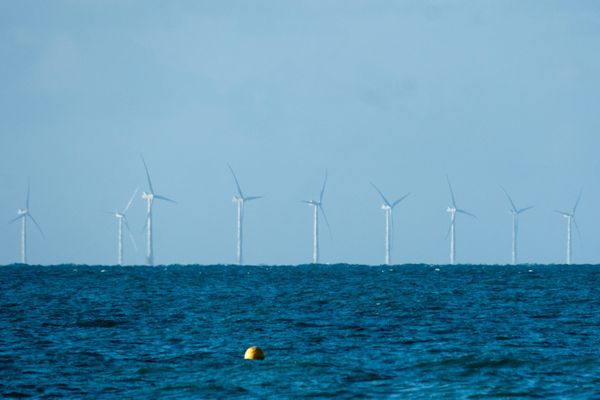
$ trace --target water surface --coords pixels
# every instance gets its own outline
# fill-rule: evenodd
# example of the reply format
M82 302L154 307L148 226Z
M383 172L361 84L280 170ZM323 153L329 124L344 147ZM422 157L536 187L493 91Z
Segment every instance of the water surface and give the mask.
M0 266L0 394L6 397L87 398L288 398L303 397L442 398L600 398L600 266L434 266L416 265L385 267L337 265L258 267L216 266L124 267L90 267L65 265L52 267ZM261 346L267 355L265 361L243 361L244 350L251 345Z

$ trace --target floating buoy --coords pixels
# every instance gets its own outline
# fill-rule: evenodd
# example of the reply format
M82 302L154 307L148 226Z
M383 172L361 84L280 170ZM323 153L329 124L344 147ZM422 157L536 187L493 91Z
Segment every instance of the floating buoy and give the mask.
M244 359L251 360L263 360L265 356L263 350L259 347L255 346L251 346L253 347L248 348L245 353L244 355Z

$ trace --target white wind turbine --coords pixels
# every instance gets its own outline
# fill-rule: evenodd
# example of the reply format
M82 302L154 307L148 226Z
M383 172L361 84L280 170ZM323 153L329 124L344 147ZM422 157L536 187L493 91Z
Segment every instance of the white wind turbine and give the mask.
M393 236L393 215L392 215L394 207L404 200L410 194L407 194L392 203L390 203L377 186L372 183L371 184L373 187L379 194L384 202L381 207L385 214L385 253L384 262L386 265L390 265L390 260L391 236Z
M145 160L142 155L142 159L145 169L149 188L149 192L142 192L142 199L146 200L147 204L147 214L145 226L147 229L147 254L146 261L149 266L154 264L153 242L152 229L153 231L152 218L152 212L153 202L155 199L160 200L164 200L169 202L176 203L175 201L161 195L157 195L154 191L148 169Z
M452 205L447 208L447 212L450 213L451 218L451 222L449 230L450 238L450 263L452 266L455 262L455 243L456 245L455 236L455 221L456 213L461 213L476 218L476 216L470 213L463 209L458 209L452 187L448 176L446 176L451 196Z
M131 241L137 252L137 246L135 242L134 238L127 220L126 214L130 207L139 189L136 189L131 197L128 202L125 208L120 212L108 213L113 215L117 218L118 226L118 265L123 265L123 225L125 225L129 235Z
M328 228L331 232L327 217L323 207L323 198L326 186L327 180L327 170L325 173L325 177L318 201L314 200L305 200L301 201L313 207L313 263L316 264L319 262L319 232L318 223L319 209L322 213Z
M17 211L17 216L10 221L12 223L20 219L21 219L21 264L27 264L27 232L26 227L27 217L29 217L38 229L43 238L44 234L41 228L35 219L32 215L29 210L30 196L30 184L28 179L28 183L25 208L19 208Z
M244 196L239 183L236 175L231 166L228 164L230 170L235 181L236 186L237 190L237 195L234 195L232 202L236 203L237 209L237 238L236 259L238 265L243 265L243 226L244 206L245 202L247 202L263 198L262 196Z
M511 208L510 212L513 218L512 231L512 264L516 265L518 261L517 248L517 241L518 229L519 215L524 212L534 207L532 206L527 207L520 209L518 209L515 204L511 197L506 190L502 186L502 190L503 190L507 198L510 203Z
M579 195L573 208L571 212L566 212L555 210L555 212L561 215L566 218L567 224L567 245L566 264L569 265L571 264L572 248L572 227L573 223L574 223L578 233L580 237L581 236L579 228L576 220L575 219L575 213L581 198L582 192L580 191Z

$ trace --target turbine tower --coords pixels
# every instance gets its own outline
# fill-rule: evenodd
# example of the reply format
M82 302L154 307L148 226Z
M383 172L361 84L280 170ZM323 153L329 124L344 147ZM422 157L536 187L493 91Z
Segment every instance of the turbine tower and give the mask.
M150 176L144 157L142 156L142 161L144 165L148 183L149 191L142 193L142 199L146 200L147 204L147 213L145 226L147 229L147 252L146 261L147 265L154 265L153 239L152 210L154 200L162 200L167 201L172 203L176 203L175 201L164 196L156 194L153 188Z
M236 186L237 190L237 195L234 195L232 202L236 203L237 209L237 238L236 259L238 265L243 265L243 226L244 206L245 202L248 202L254 200L261 199L263 196L244 196L239 183L236 175L232 167L228 164L230 170L235 181Z
M131 241L137 252L137 247L132 233L126 217L126 214L130 207L139 189L136 189L131 197L128 202L125 208L120 212L108 213L113 215L117 218L118 226L118 265L123 265L123 225L125 225L129 235Z
M19 208L17 211L17 216L10 221L10 224L20 219L21 221L21 264L27 264L27 223L27 218L30 218L44 238L44 234L41 228L35 219L32 215L29 210L30 196L30 184L28 179L28 184L27 191L25 208Z
M385 214L385 251L384 264L389 265L391 261L390 255L391 241L391 236L393 236L393 215L392 215L394 207L404 200L410 194L407 194L392 203L390 203L377 186L372 183L371 184L373 187L379 194L384 202L381 207Z
M316 200L305 200L301 201L313 207L313 263L316 264L319 262L319 230L318 226L319 220L319 210L320 210L331 234L330 226L325 212L323 206L323 198L326 186L327 180L327 170L325 173L325 177L318 201Z
M456 243L455 236L455 223L456 213L464 214L476 218L476 216L467 211L463 209L458 208L455 198L453 190L448 176L446 176L451 196L452 205L447 208L447 212L450 213L451 221L449 230L450 238L450 264L453 265L455 264L455 247Z
M579 195L573 208L571 212L566 212L555 210L555 212L561 215L566 218L567 224L567 243L566 264L569 265L571 264L572 254L572 225L574 224L578 232L579 236L581 236L579 228L577 222L575 218L575 213L581 198L582 192L580 191Z
M515 265L518 263L517 245L518 225L519 215L534 207L533 206L525 207L527 208L518 209L515 204L511 197L506 190L502 186L502 190L503 190L509 202L511 207L510 212L512 215L513 224L512 225L512 264Z

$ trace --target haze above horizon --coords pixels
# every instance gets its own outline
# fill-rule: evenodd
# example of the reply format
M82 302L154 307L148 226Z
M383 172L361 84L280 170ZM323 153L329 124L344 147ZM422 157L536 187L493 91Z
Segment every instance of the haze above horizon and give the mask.
M0 2L0 192L0 215L7 223L25 203L27 179L31 177L31 211L44 230L46 240L29 227L29 263L113 264L117 258L117 221L104 212L122 210L135 189L147 190L146 177L139 153L144 154L156 191L178 200L178 204L156 203L153 210L156 263L235 263L236 209L231 200L237 189L226 163L233 167L245 193L266 196L244 210L244 257L249 264L309 264L312 256L312 213L301 200L318 198L326 168L330 172L324 205L334 238L321 226L321 262L382 263L384 258L384 214L374 184L390 199L412 194L394 209L393 261L400 263L448 263L449 194L445 175L450 176L458 204L478 216L477 220L456 216L456 258L459 263L509 263L511 259L511 208L500 186L505 187L519 207L536 206L520 218L519 258L522 263L563 263L565 258L566 220L553 210L571 210L582 187L584 192L576 216L583 238L573 237L573 263L600 263L600 116L600 53L600 4L592 1L570 2L307 1L294 3L273 1L169 2L164 1ZM143 264L145 203L137 194L127 216L140 250L125 241L124 262ZM19 224L0 224L0 265L19 261Z

